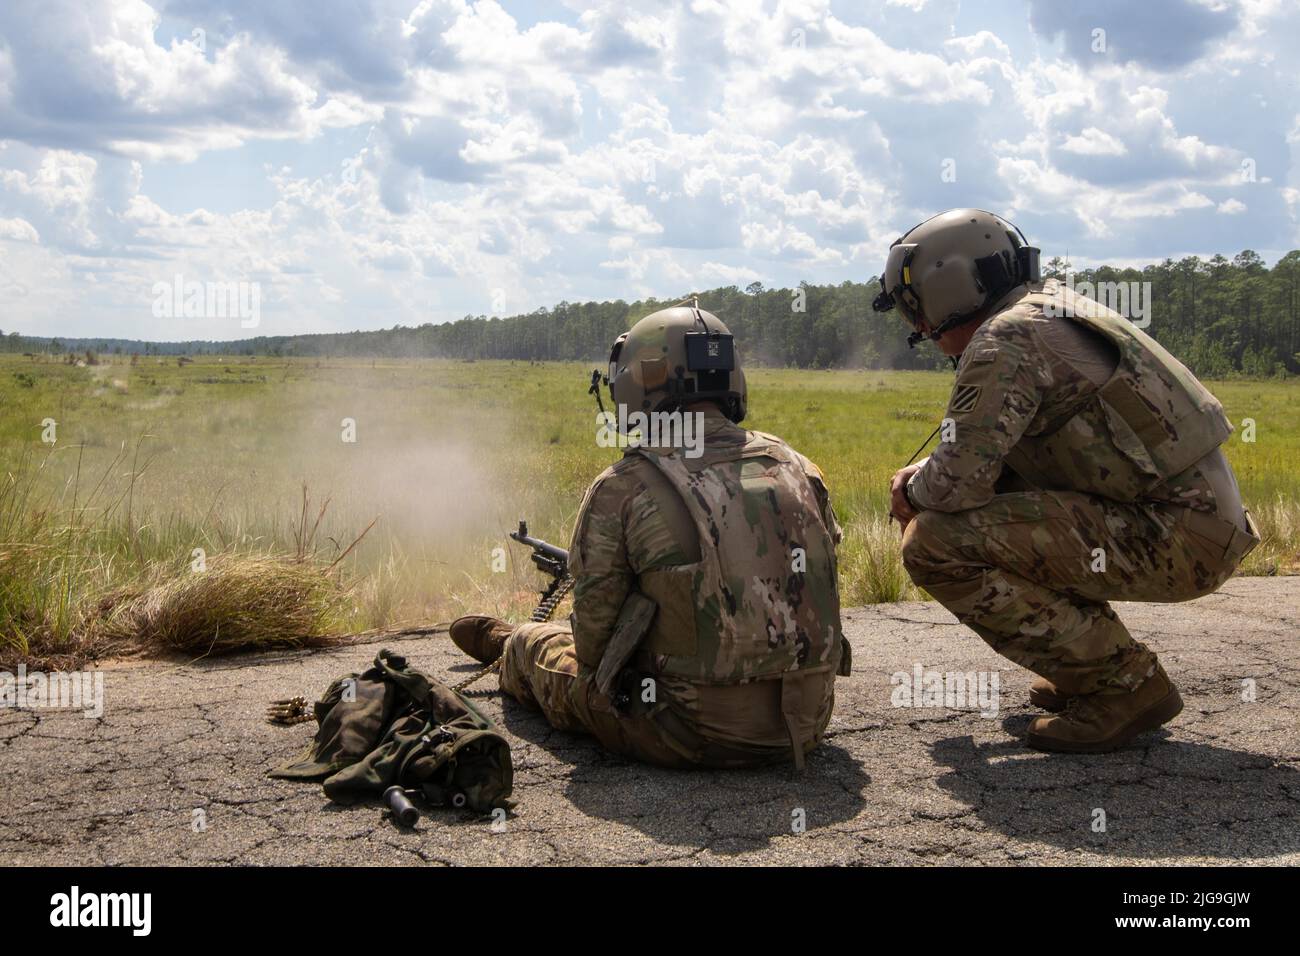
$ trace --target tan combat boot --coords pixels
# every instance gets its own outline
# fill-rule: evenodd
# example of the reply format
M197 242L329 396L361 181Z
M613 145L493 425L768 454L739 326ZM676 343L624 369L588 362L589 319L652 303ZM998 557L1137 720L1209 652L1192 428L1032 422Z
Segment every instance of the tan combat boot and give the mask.
M1039 750L1074 753L1101 753L1118 749L1143 732L1156 729L1180 713L1183 705L1179 693L1158 663L1155 672L1132 693L1079 695L1068 700L1062 714L1034 719L1029 726L1027 744Z
M506 640L514 630L514 626L493 617L478 615L461 616L450 625L449 636L457 647L483 664L491 664L501 656Z
M1029 700L1032 705L1056 714L1063 710L1073 695L1060 691L1052 681L1040 676L1031 685L1029 693Z

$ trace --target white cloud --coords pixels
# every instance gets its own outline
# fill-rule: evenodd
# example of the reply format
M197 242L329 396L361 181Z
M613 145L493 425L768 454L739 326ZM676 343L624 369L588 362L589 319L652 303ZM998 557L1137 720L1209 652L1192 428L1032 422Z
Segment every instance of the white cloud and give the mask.
M751 266L734 266L718 262L709 261L702 264L696 273L699 278L726 285L734 285L743 288L756 281L761 281L762 272L759 268Z
M972 59L978 56L985 56L1000 60L1011 59L1011 49L994 33L988 30L982 30L972 35L951 38L944 41L944 48L963 59Z
M677 294L715 282L780 284L867 278L901 230L949 204L983 205L1020 219L1035 241L1099 259L1162 258L1176 235L1179 248L1227 252L1224 227L1254 229L1253 249L1275 249L1296 236L1296 122L1292 108L1234 124L1207 97L1219 84L1281 104L1298 89L1296 67L1277 38L1298 17L1275 0L1245 0L1235 29L1188 14L1193 32L1179 46L1142 48L1124 61L1059 58L1021 23L944 3L896 2L882 14L822 0L572 2L573 14L527 26L492 0L357 0L323 16L318 0L192 0L153 7L140 0L50 0L31 17L0 9L0 288L40 290L41 295L0 294L23 329L128 333L170 338L242 336L238 327L159 325L139 304L152 283L171 276L264 282L263 333L405 324L490 312L502 296L517 311L574 299ZM1245 158L1258 160L1259 180L1237 194ZM957 182L939 180L940 160L956 159ZM188 35L193 23L206 25L205 50ZM1161 65L1200 50L1175 73Z
M192 159L205 150L235 147L253 138L310 137L331 126L353 124L378 117L380 109L353 96L329 97L302 75L283 49L241 33L222 41L204 35L163 45L155 39L161 14L142 0L50 0L34 5L10 4L0 9L0 36L5 37L5 54L0 59L0 121L13 137L39 144L95 149L149 159Z
M1095 127L1088 127L1079 134L1067 136L1060 148L1065 151L1087 156L1123 156L1127 151L1125 145L1117 138Z
M18 218L5 219L0 217L0 240L6 239L20 242L39 243L39 235L34 227L24 219Z

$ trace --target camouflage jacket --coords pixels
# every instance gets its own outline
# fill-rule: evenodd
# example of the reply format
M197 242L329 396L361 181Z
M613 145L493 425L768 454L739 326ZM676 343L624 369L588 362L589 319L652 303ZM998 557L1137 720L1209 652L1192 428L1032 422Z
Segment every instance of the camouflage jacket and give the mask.
M954 512L982 506L992 499L1006 467L1032 487L1086 492L1119 501L1164 501L1204 509L1214 508L1212 493L1195 463L1218 448L1232 430L1215 398L1174 357L1125 319L1050 280L1012 301L1011 305L979 327L961 358L937 449L908 482L907 495L916 508ZM1119 362L1110 380L1099 386L1064 361L1041 340L1042 323L1075 321L1112 342Z
M573 625L576 655L583 667L597 668L610 638L620 610L633 587L655 600L659 608L645 647L666 671L683 676L693 673L714 684L746 678L753 660L723 660L729 649L711 646L710 635L698 633L712 608L735 601L765 605L757 614L771 621L759 636L763 648L779 645L807 628L822 631L809 637L802 665L797 651L786 660L785 667L825 664L833 671L839 662L841 638L834 548L841 536L824 480L816 466L778 439L741 429L714 411L706 413L704 435L705 451L699 465L711 471L714 457L732 457L756 442L768 442L805 476L814 514L777 514L766 499L740 493L733 501L753 532L742 554L728 553L733 572L756 562L755 551L798 544L806 550L806 570L791 576L784 552L781 560L787 573L776 594L762 593L755 574L740 582L709 580L694 573L713 546L701 550L699 525L670 478L641 451L632 450L595 480L583 500L570 546L570 569L575 578ZM716 587L718 593L695 594L701 584ZM795 595L795 611L783 602L787 590ZM815 599L800 601L806 589ZM756 480L760 465L750 462ZM716 503L725 510L732 500Z

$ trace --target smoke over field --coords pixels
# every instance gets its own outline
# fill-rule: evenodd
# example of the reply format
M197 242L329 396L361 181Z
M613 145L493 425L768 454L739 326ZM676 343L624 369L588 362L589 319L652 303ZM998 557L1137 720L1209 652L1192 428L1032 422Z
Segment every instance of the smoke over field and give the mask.
M171 635L166 617L193 622L189 639L141 639L145 649L199 652L231 648L199 603L256 584L260 567L280 595L301 594L307 613L288 598L257 602L257 589L244 591L246 645L289 643L376 627L444 621L466 609L518 618L527 613L539 582L524 553L504 537L522 516L536 535L565 546L584 489L618 453L596 445L595 403L584 393L588 368L573 364L400 360L166 359L117 357L89 367L0 359L0 658L68 659L132 650L130 628ZM897 529L885 523L887 481L940 418L951 379L944 373L753 371L750 426L779 433L824 468L846 536L841 555L841 587L846 605L917 596L897 560ZM1268 574L1295 566L1300 545L1300 481L1292 468L1300 443L1294 388L1284 383L1230 382L1213 385L1235 422L1256 421L1255 442L1231 441L1228 449L1249 504L1269 535L1245 570ZM229 574L229 588L197 589L185 578L196 573ZM129 607L152 622L147 629L123 617Z

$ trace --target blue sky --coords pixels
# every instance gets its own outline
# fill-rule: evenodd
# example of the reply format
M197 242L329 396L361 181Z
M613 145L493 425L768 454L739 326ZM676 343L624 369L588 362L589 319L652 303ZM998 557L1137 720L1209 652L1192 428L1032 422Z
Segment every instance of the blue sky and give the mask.
M1048 255L1069 253L1076 266L1257 250L1269 261L1300 244L1300 4L1292 0L1096 0L1088 4L1031 0L877 0L469 3L447 0L8 0L0 8L0 329L31 334L190 339L387 327L531 310L566 300L675 296L723 284L862 281L878 271L889 242L913 223L945 207L977 205L1013 218ZM235 318L156 316L154 285L182 281L259 284L262 321L253 334Z

